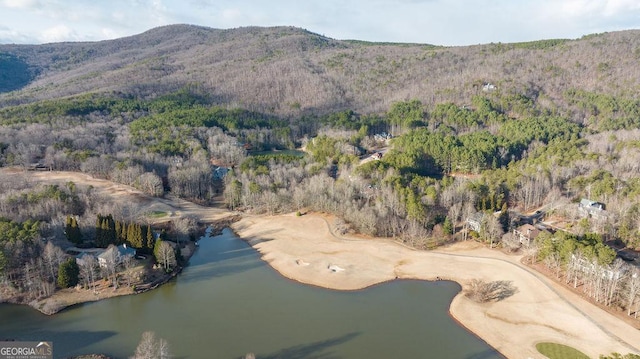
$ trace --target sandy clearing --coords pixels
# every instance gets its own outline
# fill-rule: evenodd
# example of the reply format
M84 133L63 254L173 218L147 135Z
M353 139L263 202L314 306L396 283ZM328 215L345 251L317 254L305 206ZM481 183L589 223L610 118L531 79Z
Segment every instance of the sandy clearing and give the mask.
M121 203L137 204L143 207L146 213L155 211L168 212L168 216L159 218L154 221L159 222L167 221L184 216L192 216L197 218L204 223L212 223L237 214L224 209L210 207L206 207L172 196L167 196L164 198L152 197L133 187L120 184L107 180L95 178L84 173L64 171L35 171L31 172L26 172L31 180L36 182L47 183L64 184L71 181L78 185L85 186L91 186L99 193L113 198L116 202ZM3 169L4 173L11 174L26 174L22 171L8 170Z
M437 278L449 279L465 285L472 279L513 281L518 290L516 294L500 302L478 304L461 295L455 297L450 308L452 316L469 329L509 358L545 358L534 349L537 342L550 341L570 345L595 358L601 354L639 352L640 332L627 324L519 263L520 258L465 243L436 251L427 252L414 250L385 239L338 238L330 231L327 219L319 215L311 214L300 217L289 215L266 217L246 217L231 226L236 233L247 240L263 255L263 259L284 276L303 283L340 290L355 290L397 278L433 280ZM332 271L330 266L338 266L342 271Z
M574 293L520 264L519 257L507 255L467 242L429 252L413 250L390 240L355 237L338 237L331 231L327 217L315 214L300 217L291 214L279 216L246 216L232 228L262 253L264 259L284 276L300 282L340 290L359 289L397 278L433 280L437 278L450 279L465 285L470 279L501 280L512 280L518 289L516 294L500 302L487 304L478 304L461 295L455 296L450 308L452 316L469 329L509 358L545 358L535 350L535 343L542 341L553 341L573 346L594 358L601 354L639 352L640 332L612 315L585 301ZM239 214L222 209L205 207L173 197L161 198L150 197L134 188L74 172L28 172L29 177L38 182L62 184L71 181L81 185L91 185L98 191L120 202L141 204L147 211L166 211L173 215L165 220L188 215L209 223ZM2 168L5 173L25 173Z

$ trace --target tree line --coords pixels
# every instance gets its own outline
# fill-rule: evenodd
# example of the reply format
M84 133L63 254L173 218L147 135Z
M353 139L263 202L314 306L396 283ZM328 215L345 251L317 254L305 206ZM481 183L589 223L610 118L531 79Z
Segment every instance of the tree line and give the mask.
M547 232L540 234L528 250L532 256L532 260L539 260L559 279L563 279L565 283L581 290L586 296L606 306L624 309L627 315L637 318L640 310L640 270L631 264L626 263L621 259L616 259L616 251L603 243L601 236L594 233L586 233L581 236L574 235L560 231L552 235Z

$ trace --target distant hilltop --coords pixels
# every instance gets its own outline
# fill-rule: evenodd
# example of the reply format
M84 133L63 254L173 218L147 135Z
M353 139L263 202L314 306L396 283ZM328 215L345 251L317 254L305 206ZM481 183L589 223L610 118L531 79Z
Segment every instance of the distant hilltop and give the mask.
M416 98L426 105L448 101L464 103L488 85L503 93L524 95L530 98L546 97L555 102L562 101L563 93L572 88L601 93L624 94L637 90L640 79L640 31L635 30L591 35L575 40L558 39L508 44L493 44L459 47L444 47L422 44L400 44L331 39L296 27L249 27L225 30L189 25L171 25L153 29L138 35L99 42L56 43L39 45L0 45L0 106L10 105L87 93L114 92L133 96L154 97L187 87L207 94L217 103L280 116L297 116L307 114L325 114L348 109L367 114L386 111L392 103Z

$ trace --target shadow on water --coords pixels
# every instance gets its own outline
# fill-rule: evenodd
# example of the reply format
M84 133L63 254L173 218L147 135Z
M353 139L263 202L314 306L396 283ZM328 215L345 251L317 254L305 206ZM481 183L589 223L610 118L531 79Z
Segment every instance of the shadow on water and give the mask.
M253 261L249 261L245 263L221 264L213 264L201 265L190 269L190 274L177 278L177 281L184 283L188 283L211 279L211 278L224 277L230 275L242 273L253 269L263 267L263 263Z
M366 357L389 358L416 358L425 357L478 359L501 358L496 352L453 322L447 312L452 299L461 288L451 282L394 281L360 291L350 292L330 291L285 280L260 258L260 254L226 229L221 236L201 238L198 249L181 275L174 281L147 293L79 305L50 318L23 306L0 305L0 338L53 341L56 358L87 353L103 353L115 358L126 358L133 353L142 332L149 330L168 340L176 358L233 358L242 353L255 352L258 359L275 358L333 359ZM202 355L211 353L213 347L216 355Z
M261 260L256 260L257 256L256 251L247 244L236 240L230 241L224 238L216 237L210 237L201 241L197 260L193 261L188 265L190 271L177 279L183 283L187 283L238 274L257 268L263 267L265 265Z
M194 267L201 265L204 263L209 264L213 264L225 261L251 256L255 256L256 252L246 244L243 248L236 247L238 246L226 248L227 250L218 251L208 247L215 247L210 243L205 243L200 245L198 252L200 252L198 257L195 261L190 261L189 266ZM212 241L221 241L222 239L213 238L205 240Z
M349 341L360 335L360 333L354 332L345 335L321 341L291 347L280 350L278 352L266 355L258 355L255 357L262 359L337 359L341 357L333 355L330 353L322 353L332 347L340 345Z
M53 342L54 348L54 353L65 353L76 352L117 335L117 331L62 331L40 330L35 330L27 335L14 338L13 339L21 341L49 341ZM67 339L73 338L72 342Z

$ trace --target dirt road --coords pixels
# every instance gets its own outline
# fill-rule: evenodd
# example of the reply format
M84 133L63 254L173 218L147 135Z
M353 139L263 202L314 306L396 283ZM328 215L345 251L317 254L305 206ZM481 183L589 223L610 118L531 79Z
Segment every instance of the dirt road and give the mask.
M434 280L438 278L453 280L465 286L473 279L512 281L517 289L515 294L499 302L478 304L462 295L455 296L450 308L451 314L461 323L509 358L545 358L535 350L535 343L549 341L569 345L595 358L601 354L639 352L640 332L612 315L585 301L577 295L538 273L522 265L518 256L511 256L467 242L430 252L413 250L386 239L335 235L326 216L311 214L300 217L291 214L278 216L247 216L233 225L234 230L262 253L264 260L286 277L305 283L341 290L352 290L399 278ZM219 208L210 208L172 197L162 198L150 197L131 187L73 172L32 172L32 179L48 183L64 183L72 181L80 185L91 185L98 191L124 203L134 201L144 206L145 210L167 212L171 218L189 215L208 223L238 214Z

